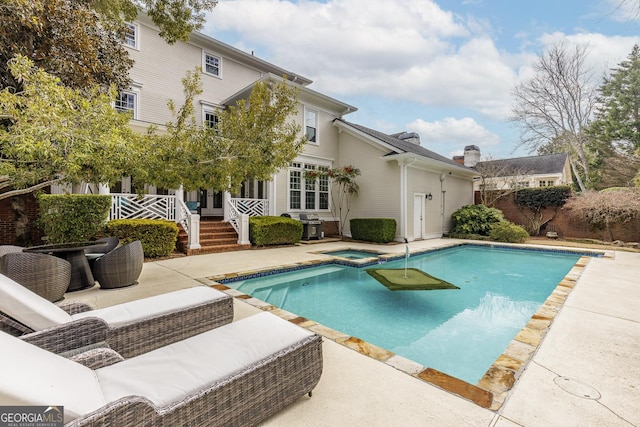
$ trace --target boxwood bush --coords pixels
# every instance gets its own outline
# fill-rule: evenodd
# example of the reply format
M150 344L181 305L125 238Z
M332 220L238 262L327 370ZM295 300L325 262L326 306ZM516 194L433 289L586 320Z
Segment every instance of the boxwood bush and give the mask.
M179 228L174 222L166 220L136 219L122 219L109 221L106 226L107 235L118 237L123 245L139 239L142 244L145 257L158 257L170 255L175 249Z
M279 216L259 216L259 217L249 217L249 235L250 241L253 245L262 246L274 245L293 244L300 242L303 230L303 226L300 221L290 218Z
M92 240L103 233L105 224L107 222L111 205L111 195L73 194L42 194L38 196L39 208L39 214L38 225L47 237L48 243L66 243Z
M488 236L492 229L492 225L505 220L501 211L495 208L490 208L484 205L480 204L478 205L470 205L464 206L456 211L452 214L453 226L451 233L456 235L467 234L475 234L483 236Z
M522 227L507 221L501 221L501 222L493 224L492 228L489 234L489 236L492 240L500 242L517 243L523 243L529 236L528 232Z
M396 220L391 218L354 218L350 220L350 225L351 235L353 239L358 240L369 241L379 243L387 243L392 241L395 239L396 229Z

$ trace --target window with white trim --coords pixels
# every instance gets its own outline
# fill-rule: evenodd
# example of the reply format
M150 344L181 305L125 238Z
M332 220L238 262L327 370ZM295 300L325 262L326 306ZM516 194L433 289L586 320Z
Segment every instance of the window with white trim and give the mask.
M221 61L220 57L214 55L206 52L204 52L204 56L203 61L204 62L203 67L205 73L218 77L221 77Z
M114 103L115 109L119 112L126 112L130 111L132 114L132 118L137 118L137 93L130 91L121 91L117 96Z
M530 186L530 182L528 181L518 181L516 184L516 188L529 188Z
M539 183L539 187L548 187L556 185L554 184L556 183L552 180L541 180Z
M307 140L312 143L318 143L318 137L317 133L318 125L318 112L315 110L305 108L305 125Z
M211 128L216 128L219 120L217 115L214 111L210 110L204 110L203 113L203 122L204 126Z
M329 177L322 173L327 171L329 167L310 163L294 162L290 164L289 173L289 210L312 211L327 211L330 207L329 205L330 193Z
M138 50L138 29L137 25L130 23L125 23L124 44L126 46L131 47Z

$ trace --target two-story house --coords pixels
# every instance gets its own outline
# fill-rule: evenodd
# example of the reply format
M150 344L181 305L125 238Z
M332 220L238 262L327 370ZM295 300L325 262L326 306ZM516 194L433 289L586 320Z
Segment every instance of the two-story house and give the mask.
M405 133L389 135L346 121L344 117L358 109L310 88L311 80L290 70L286 70L201 33L193 33L189 41L169 45L159 36L158 31L147 17L141 16L131 24L125 42L135 63L130 73L132 83L129 89L119 94L115 108L133 111L132 128L143 131L151 124L161 125L171 120L167 99L179 100L183 98L181 80L187 71L199 65L203 72L202 81L203 91L196 101L197 121L203 125L216 123L215 111L248 96L255 82L266 79L277 80L284 78L299 89L297 115L293 118L305 131L308 141L300 155L285 169L281 170L267 182L245 182L240 194L224 194L205 189L181 194L185 201L200 202L199 215L228 218L231 205L238 209L237 200L264 200L262 214L279 215L286 213L295 218L302 213L315 213L323 220L334 221L330 207L332 186L326 178L306 180L304 171L352 165L360 169L362 174L358 179L359 195L353 200L350 217L389 217L397 220L397 239L414 240L440 236L449 229L451 213L462 206L473 202L473 177L477 175L475 171L422 147L417 134ZM113 193L132 193L132 183L126 178L109 190ZM165 190L149 187L148 193L174 194L175 190ZM350 233L347 223L344 234Z

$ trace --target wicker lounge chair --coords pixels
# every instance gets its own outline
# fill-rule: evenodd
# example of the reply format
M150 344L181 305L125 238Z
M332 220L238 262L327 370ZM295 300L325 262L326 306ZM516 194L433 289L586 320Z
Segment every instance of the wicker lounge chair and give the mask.
M69 287L71 275L71 264L65 260L49 255L36 253L18 252L10 252L0 257L0 273L10 278L51 302L59 301L64 298L64 294Z
M13 245L0 245L0 256L2 256L8 253L21 252L23 251L24 247Z
M128 244L118 247L101 257L96 259L93 263L92 270L94 277L99 283L101 288L110 289L130 286L136 283L141 273L144 261L144 254L141 242L138 240Z
M231 297L212 288L201 286L181 290L94 310L87 304L75 303L58 306L46 300L5 276L0 275L0 329L54 352L60 353L104 341L124 357L132 357L231 322L233 317L233 302Z
M320 336L268 313L261 313L142 355L94 370L0 332L0 345L3 349L3 362L0 366L0 405L48 405L53 402L63 406L65 426L115 425L120 426L247 426L256 425L313 390L322 374L322 352Z

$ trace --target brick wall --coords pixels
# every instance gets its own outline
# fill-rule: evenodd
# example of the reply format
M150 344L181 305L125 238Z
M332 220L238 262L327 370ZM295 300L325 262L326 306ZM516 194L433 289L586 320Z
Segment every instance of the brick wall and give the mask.
M607 242L611 242L611 238L606 230L593 230L590 225L572 216L566 210L559 208L555 217L549 224L557 227L564 238L576 238L595 239ZM507 220L519 225L525 226L530 222L515 203L512 196L508 196L501 199L497 202L496 207L502 211ZM617 225L612 228L613 236L614 240L620 240L624 242L640 242L640 221L633 221L623 224ZM553 216L553 209L546 208L543 212L543 218L547 219ZM479 204L479 192L476 192L475 204Z
M33 194L28 194L0 200L0 244L6 244L23 246L42 243L41 239L42 235L36 224L38 213L38 203Z

